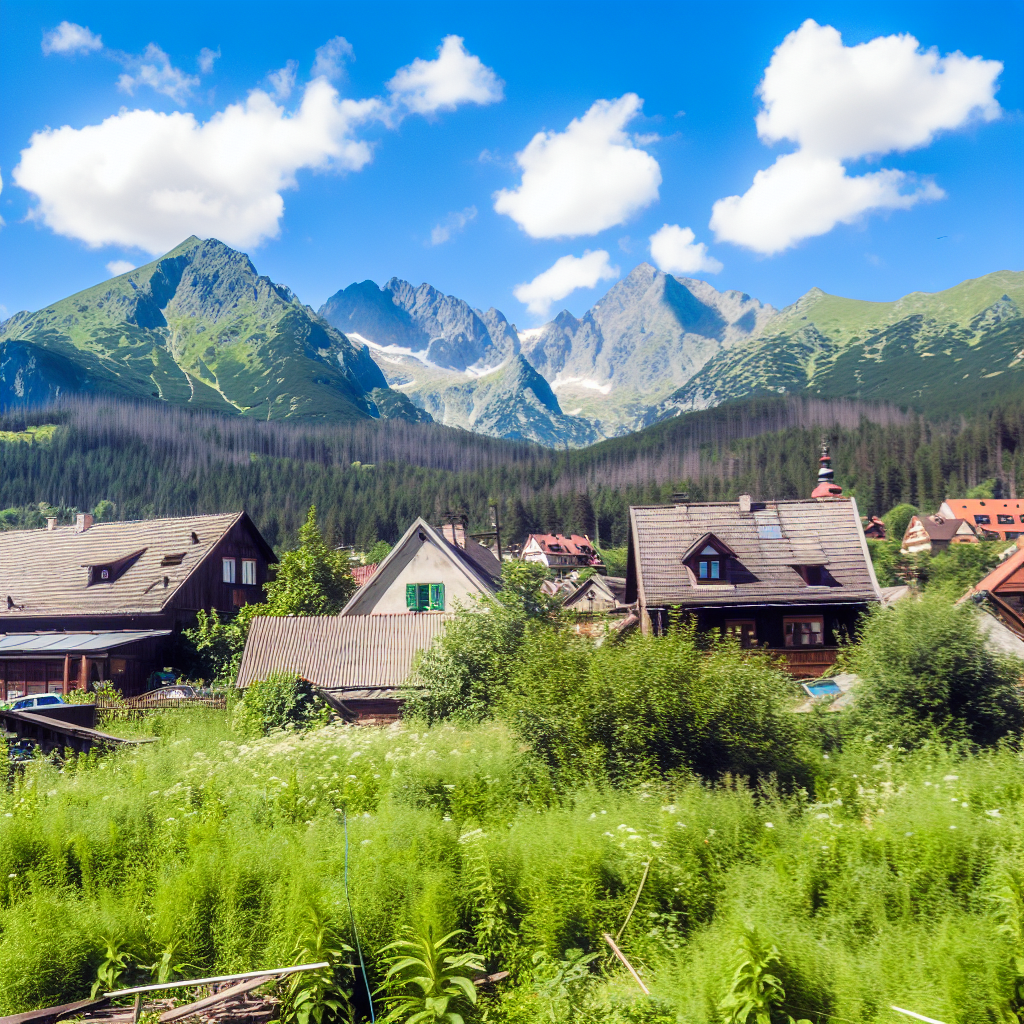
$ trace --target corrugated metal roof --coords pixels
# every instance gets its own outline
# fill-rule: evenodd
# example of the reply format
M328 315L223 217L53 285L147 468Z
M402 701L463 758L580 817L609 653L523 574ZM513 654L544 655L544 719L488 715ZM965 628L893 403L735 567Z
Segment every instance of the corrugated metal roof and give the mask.
M239 671L238 684L242 688L277 671L295 672L315 685L327 689L386 687L399 687L407 682L416 653L429 647L453 615L425 612L370 615L283 617L257 617L252 620Z
M170 630L151 630L147 631L122 631L67 633L16 633L0 634L0 656L20 654L45 654L62 655L66 653L85 654L115 649L136 642L170 635Z
M155 614L162 608L236 522L246 515L242 512L223 514L97 524L80 533L74 527L0 532L0 630L6 620L47 615ZM111 582L90 582L90 567L109 566L129 558L128 567Z
M876 601L880 598L854 502L848 498L755 503L751 512L741 512L737 503L702 503L630 508L638 549L634 553L648 606L767 604L810 604L840 602ZM728 584L692 585L682 555L705 533L713 533L734 550L737 557ZM830 586L808 587L794 566L803 564L822 564L831 578ZM775 511L778 529L767 529L762 511ZM631 580L630 594L637 585Z

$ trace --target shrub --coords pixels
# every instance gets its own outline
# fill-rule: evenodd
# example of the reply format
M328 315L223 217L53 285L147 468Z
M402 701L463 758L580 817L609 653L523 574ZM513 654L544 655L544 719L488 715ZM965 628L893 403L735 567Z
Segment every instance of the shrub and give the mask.
M326 706L317 700L309 682L288 673L274 673L265 680L253 680L245 691L241 702L235 709L232 722L233 728L242 735L253 738L269 734L272 730L289 726L301 729L325 723L330 714Z
M926 595L922 600L903 600L890 609L876 609L866 620L858 646L851 652L851 667L862 679L855 704L857 717L879 736L905 744L915 744L934 734L951 741L966 741L983 746L1007 737L1018 737L1024 722L1024 701L1020 685L1024 666L1019 660L992 653L977 620L978 612L970 605L954 606L939 595Z
M930 591L943 591L950 600L957 598L981 580L989 572L999 564L999 554L1008 545L1004 541L963 544L955 544L933 556L922 554L916 561L916 567L921 586Z
M501 703L501 713L548 766L559 785L583 784L599 778L619 785L631 780L653 780L681 768L714 780L729 774L755 779L774 774L789 781L806 776L797 721L791 713L796 691L793 682L764 653L740 651L738 644L724 640L714 643L710 652L700 649L693 626L678 626L662 637L635 635L624 642L595 647L589 639L566 631L538 631L529 637L511 687Z

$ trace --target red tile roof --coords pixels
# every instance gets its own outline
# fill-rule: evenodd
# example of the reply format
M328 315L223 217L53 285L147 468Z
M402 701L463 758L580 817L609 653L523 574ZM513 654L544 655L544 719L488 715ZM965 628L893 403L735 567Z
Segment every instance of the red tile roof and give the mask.
M532 534L527 539L527 545L532 540L536 541L544 553L564 554L595 559L599 562L599 557L588 536L572 535L568 538L560 534Z
M378 567L378 562L370 565L359 565L351 567L351 572L357 586L360 587L375 573Z

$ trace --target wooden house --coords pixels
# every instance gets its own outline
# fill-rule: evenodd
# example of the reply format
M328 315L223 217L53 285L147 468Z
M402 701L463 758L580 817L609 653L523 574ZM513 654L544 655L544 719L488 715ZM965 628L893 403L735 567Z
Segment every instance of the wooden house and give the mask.
M958 518L968 521L983 540L1014 540L1024 536L1024 501L1015 499L973 499L947 498L939 508L938 515L946 519Z
M628 609L625 599L626 585L626 578L596 575L578 585L574 590L563 602L563 608L578 613L591 615L625 613Z
M226 514L93 524L91 515L79 515L75 526L59 527L51 519L46 530L0 531L0 693L21 696L109 681L128 695L142 691L151 672L167 664L174 635L195 623L199 609L230 615L242 604L261 600L269 566L277 558L245 512Z
M278 672L292 673L326 692L345 717L355 721L390 721L399 717L402 704L417 682L411 672L416 654L429 648L453 616L446 614L411 615L403 612L328 616L257 617L252 620L239 671L237 686L246 689L252 682Z
M501 586L501 564L490 549L469 538L456 526L432 527L423 518L417 518L372 575L366 578L341 612L342 616L442 613L452 610L457 602L469 607L473 598L493 595Z
M674 615L695 620L700 631L721 631L734 635L744 647L765 647L783 654L794 676L820 676L836 661L839 639L853 634L858 618L881 597L854 499L836 496L756 503L743 494L737 502L691 503L631 508L625 601L637 603L641 630L658 634L669 628Z
M970 595L987 602L994 615L1019 637L1024 637L1024 537L1017 538L1017 550L1007 557L971 590Z
M916 554L924 552L934 553L947 548L952 544L967 543L978 543L978 538L970 523L963 519L952 518L948 519L940 515L928 516L915 515L911 518L902 540L901 551L908 554Z
M542 564L557 574L564 574L587 567L595 567L599 573L606 571L599 554L587 536L572 535L568 537L558 534L530 534L524 544L520 556L522 560Z

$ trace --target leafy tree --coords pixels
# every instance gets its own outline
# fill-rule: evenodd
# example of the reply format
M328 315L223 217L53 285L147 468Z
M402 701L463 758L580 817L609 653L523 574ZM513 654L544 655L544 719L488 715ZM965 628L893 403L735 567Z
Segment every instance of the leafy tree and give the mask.
M299 532L300 544L298 548L283 555L273 579L265 585L267 614L282 615L333 615L340 611L355 589L347 552L333 550L326 542L317 525L315 506L311 506L305 523Z
M116 507L115 503L107 499L103 499L97 503L93 510L93 514L95 522L106 522L114 519L116 511Z
M442 635L420 658L412 672L427 690L426 694L407 703L407 714L430 722L450 719L465 722L478 721L492 717L498 696L509 684L521 653L524 638L530 630L554 621L559 613L560 601L543 593L541 585L547 577L543 567L533 563L507 561L502 563L502 588L495 597L477 600L472 607L460 607Z
M209 612L199 609L196 627L183 631L184 638L192 647L194 654L193 672L217 685L232 686L236 680L251 621L256 615L276 614L265 604L248 604L241 607L235 615L223 622L215 609Z
M994 654L979 624L978 613L972 605L952 606L943 595L926 595L920 600L904 600L890 609L877 609L868 616L858 645L851 651L851 667L861 678L855 706L857 717L874 733L887 740L911 746L931 736L983 745L992 744L1006 737L1019 738L1024 722L1024 700L1020 684L1024 666L1018 659Z
M599 549L599 553L609 575L619 577L626 577L628 548L624 546L619 548L607 547Z
M968 499L991 499L998 496L995 493L998 485L996 478L993 477L982 481L972 488L968 489L964 497Z
M885 525L887 539L891 542L901 542L912 517L920 514L919 509L914 505L907 503L902 503L897 505L882 517Z
M385 559L392 549L392 545L383 540L378 540L366 553L363 559L363 565L370 565L378 564Z
M1007 547L1006 542L982 542L975 544L954 544L934 555L923 554L918 557L916 564L917 573L922 586L931 591L944 591L951 600L957 598L977 583L999 563L999 553Z

